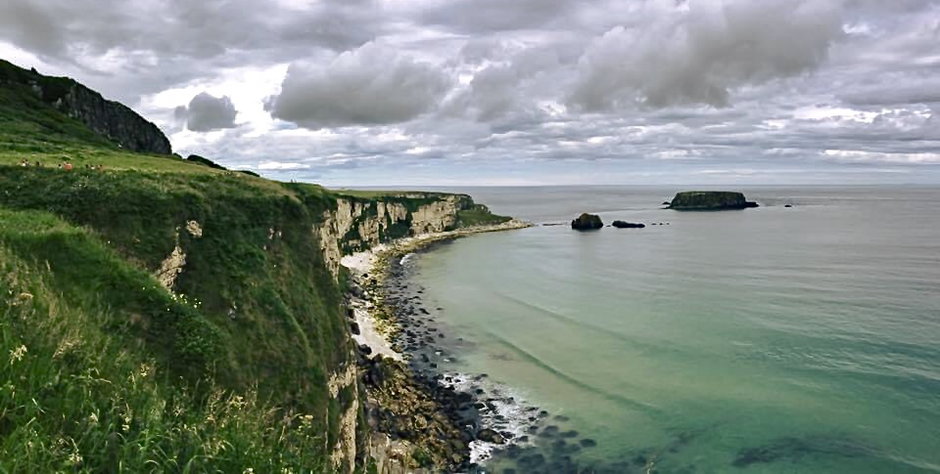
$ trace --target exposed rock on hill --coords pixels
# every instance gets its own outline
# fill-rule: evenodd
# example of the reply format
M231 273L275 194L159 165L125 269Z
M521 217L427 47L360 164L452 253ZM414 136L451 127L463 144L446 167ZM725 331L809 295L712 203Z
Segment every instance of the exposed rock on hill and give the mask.
M69 78L44 76L33 70L22 69L4 60L0 60L0 87L9 87L24 86L29 88L36 97L59 112L79 121L101 136L105 137L127 150L137 152L161 154L171 154L170 142L157 126L143 118L125 105L103 98L100 94Z
M754 207L759 207L756 202L747 201L744 195L739 192L709 191L690 191L688 192L681 192L676 195L670 204L670 209L679 210L695 210L699 211L732 210L742 209Z
M188 161L194 162L215 169L225 170L228 169L224 167L207 158L198 155L192 154L185 159Z

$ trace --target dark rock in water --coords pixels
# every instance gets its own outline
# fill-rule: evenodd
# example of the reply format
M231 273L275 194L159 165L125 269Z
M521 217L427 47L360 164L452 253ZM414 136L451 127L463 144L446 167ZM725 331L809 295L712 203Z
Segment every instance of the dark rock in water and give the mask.
M783 207L787 208L791 208L793 207L792 204L787 204Z
M563 438L574 438L578 436L578 432L574 430L568 430L570 431L561 432L559 436Z
M571 222L571 228L577 230L595 230L603 227L603 223L599 216L586 213L582 213L579 217Z
M539 467L545 463L545 457L541 454L537 453L521 457L518 462L521 467L530 468Z
M798 460L808 455L821 454L851 458L871 455L873 448L859 444L851 440L825 437L809 437L805 438L783 437L761 446L751 447L741 449L732 464L736 467L746 467L753 464L777 462L783 460Z
M754 207L758 207L758 203L747 201L743 193L737 192L707 191L692 191L678 193L670 204L670 209L679 210L704 211L727 210L734 210Z
M613 227L620 228L645 228L645 224L639 223L633 223L617 220L612 223Z
M358 323L354 322L350 323L350 332L355 335L360 335L360 329Z
M671 204L671 202L665 201L660 205L666 206L670 206Z
M593 447L597 445L596 441L590 438L584 438L579 441L579 444L583 447Z
M505 443L505 439L502 435L494 430L486 428L486 429L481 430L477 433L476 438L481 441L497 444L501 444Z
M370 355L372 352L372 350L368 345L364 344L360 344L358 348L361 353L366 355Z

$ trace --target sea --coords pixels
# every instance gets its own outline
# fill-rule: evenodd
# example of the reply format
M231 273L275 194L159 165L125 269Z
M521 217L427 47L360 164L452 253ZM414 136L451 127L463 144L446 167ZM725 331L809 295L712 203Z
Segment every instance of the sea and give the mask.
M599 187L447 188L469 194L495 212L531 221L534 228L462 238L407 257L414 282L424 288L425 305L437 308L434 317L461 341L457 355L442 362L441 371L484 375L516 400L544 409L549 415L524 443L543 453L521 465L518 455L498 450L483 464L485 472L551 472L552 458L562 458L579 472L744 473L891 473L940 472L940 187L725 187L760 203L760 208L717 212L682 212L662 208L677 191L713 188L625 186ZM582 212L597 213L607 225L615 219L646 224L646 228L573 231L567 223ZM558 433L573 433L567 441Z

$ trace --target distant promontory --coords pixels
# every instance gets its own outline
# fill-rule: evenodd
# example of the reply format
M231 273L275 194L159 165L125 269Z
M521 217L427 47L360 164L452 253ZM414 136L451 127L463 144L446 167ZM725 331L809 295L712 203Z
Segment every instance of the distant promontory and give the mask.
M733 210L758 207L757 202L747 201L743 193L737 192L715 191L690 191L677 193L669 205L670 209L678 210L699 211Z

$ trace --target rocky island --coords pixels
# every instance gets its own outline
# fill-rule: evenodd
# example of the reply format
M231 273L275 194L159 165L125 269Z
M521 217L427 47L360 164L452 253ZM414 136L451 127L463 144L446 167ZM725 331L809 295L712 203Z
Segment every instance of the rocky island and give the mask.
M743 193L737 192L715 191L688 191L678 193L669 204L668 209L688 211L703 211L736 210L758 207L757 202L747 201Z
M582 213L579 217L571 221L571 228L575 230L595 230L603 227L603 223L599 216L586 213Z

